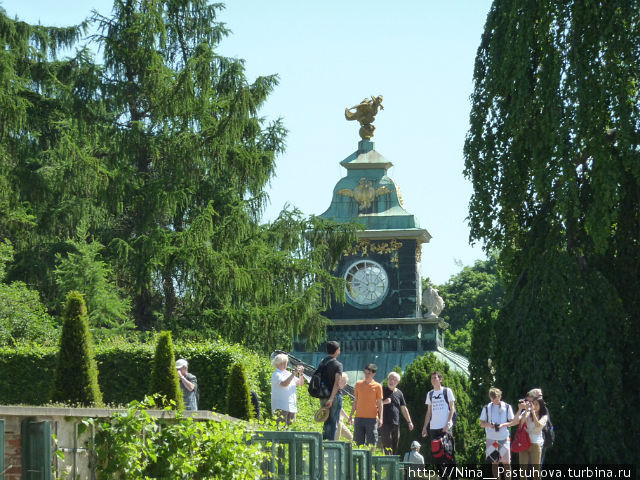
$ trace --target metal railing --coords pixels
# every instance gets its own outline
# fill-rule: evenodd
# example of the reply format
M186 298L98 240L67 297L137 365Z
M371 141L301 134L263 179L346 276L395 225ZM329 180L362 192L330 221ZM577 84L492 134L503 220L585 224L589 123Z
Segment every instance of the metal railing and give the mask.
M406 465L400 462L400 456L383 456L373 455L370 450L353 449L350 443L335 441L323 441L319 432L267 431L254 432L252 442L262 444L269 453L268 459L262 465L264 479L279 480L404 480Z

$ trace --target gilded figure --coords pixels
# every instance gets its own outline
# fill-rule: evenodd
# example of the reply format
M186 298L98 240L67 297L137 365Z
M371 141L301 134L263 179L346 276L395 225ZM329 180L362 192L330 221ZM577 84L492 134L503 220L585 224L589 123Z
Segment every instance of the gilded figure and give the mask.
M361 126L359 134L362 139L368 139L373 136L375 128L372 124L374 121L379 108L384 109L382 105L383 96L379 95L380 96L371 96L370 98L366 98L359 104L345 109L345 118L348 120L357 120Z

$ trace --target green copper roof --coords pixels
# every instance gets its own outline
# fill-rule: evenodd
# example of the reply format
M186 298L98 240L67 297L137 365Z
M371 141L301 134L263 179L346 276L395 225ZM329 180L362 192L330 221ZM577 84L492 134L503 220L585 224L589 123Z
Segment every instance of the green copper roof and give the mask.
M364 225L367 230L385 231L394 230L403 232L403 236L409 236L417 238L424 242L429 241L431 235L425 230L420 228L419 223L415 217L403 208L400 192L395 182L385 174L393 164L374 150L374 143L370 140L363 140L358 143L358 150L339 163L347 169L347 176L339 180L334 189L331 205L320 217L340 222L349 222L353 220Z

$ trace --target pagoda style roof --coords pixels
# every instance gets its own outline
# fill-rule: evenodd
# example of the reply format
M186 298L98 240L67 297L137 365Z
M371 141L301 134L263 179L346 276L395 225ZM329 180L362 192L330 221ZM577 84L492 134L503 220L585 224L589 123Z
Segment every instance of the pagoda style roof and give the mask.
M358 150L339 163L347 170L347 175L338 181L334 189L330 207L320 217L343 223L355 221L365 226L365 230L360 232L358 236L366 239L385 238L412 238L422 243L428 242L431 236L426 229L421 228L415 216L404 209L400 192L395 182L387 175L387 171L393 164L374 149L374 142L366 138L358 143Z

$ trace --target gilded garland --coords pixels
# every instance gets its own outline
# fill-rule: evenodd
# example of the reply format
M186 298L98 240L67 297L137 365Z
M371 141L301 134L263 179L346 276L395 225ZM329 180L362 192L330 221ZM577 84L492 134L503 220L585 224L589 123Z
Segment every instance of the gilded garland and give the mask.
M361 240L352 246L343 251L344 256L350 256L354 255L367 256L371 252L381 254L390 254L390 260L397 269L398 267L398 250L404 245L401 243L394 239L393 239L388 242L380 242L365 240Z

